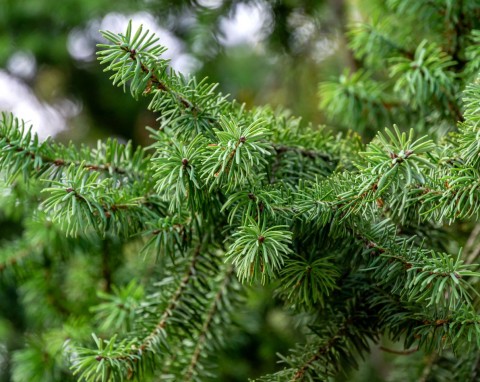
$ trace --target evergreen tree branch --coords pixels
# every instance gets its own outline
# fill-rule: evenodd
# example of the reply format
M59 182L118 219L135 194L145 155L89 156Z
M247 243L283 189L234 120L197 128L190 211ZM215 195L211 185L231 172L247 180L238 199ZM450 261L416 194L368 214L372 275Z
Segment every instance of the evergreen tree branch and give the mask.
M338 344L342 339L343 341L343 337L347 332L347 326L354 324L347 320L342 323L337 332L324 343L316 352L313 356L312 356L296 370L290 382L300 381L304 380L305 373L307 372L307 369L311 367L311 365L320 360Z
M433 367L439 356L435 353L433 353L428 356L426 365L423 371L420 379L419 382L426 382L429 378L430 375L432 371L432 367Z
M17 119L10 114L3 113L0 122L0 168L12 175L22 171L25 181L31 176L39 177L46 174L56 177L62 176L62 170L73 166L96 172L100 172L107 176L119 176L133 181L142 179L148 158L142 150L133 151L132 144L122 145L114 140L109 140L105 145L99 144L97 152L93 153L91 149L83 147L79 150L72 145L65 147L57 143L53 143L48 140L40 144L37 134L31 133L31 127L27 128L24 122ZM95 163L91 161L94 157L100 161ZM102 158L106 163L101 163Z
M187 382L192 380L196 369L205 347L211 327L214 323L213 321L215 316L219 313L219 310L224 309L222 306L223 305L222 300L227 292L227 288L232 281L232 277L234 277L234 269L230 266L225 273L224 278L218 289L218 291L212 300L206 316L203 322L203 325L196 340L196 344L189 363L184 379Z
M173 312L179 303L182 296L195 272L195 267L202 250L202 244L198 244L192 256L191 260L181 281L171 298L168 305L161 316L158 323L148 336L144 338L138 349L140 353L150 350L154 345L158 344L159 339L165 328L169 319L172 315Z
M140 67L143 73L149 76L149 81L145 90L143 94L147 95L151 93L153 87L163 92L168 93L178 100L181 105L185 108L190 110L192 113L197 114L202 111L198 109L198 107L184 97L179 93L169 88L166 83L162 82L156 74L154 68L149 68L137 57L137 53L135 49L131 49L127 46L122 46L121 48L124 52L128 53L131 60L136 63L137 61L140 62Z
M146 30L143 36L141 27L134 38L130 32L125 35L116 35L109 32L102 32L105 38L114 45L99 45L103 50L99 52L101 62L105 64L109 63L108 69L113 71L114 84L126 86L128 83L133 96L153 94L153 98L150 104L151 109L162 112L168 130L188 140L192 138L192 130L211 139L220 137L213 130L225 130L226 122L234 115L239 121L238 125L252 125L259 119L255 111L247 112L233 102L227 102L223 94L214 94L215 85L206 85L204 81L197 83L196 78L186 79L171 70L167 70L167 61L157 57L166 50L162 47L154 44L158 40ZM296 152L312 159L318 157L331 161L331 157L325 158L325 153L312 149L306 150L299 147ZM178 112L177 104L187 111L187 115ZM168 94L168 98L162 98L161 93ZM280 145L279 149L282 153L286 148ZM232 158L235 153L233 149ZM185 95L189 94L190 98Z
M96 378L101 376L103 381L118 380L115 378L123 378L140 377L145 371L148 364L155 363L157 359L162 357L163 349L168 349L167 340L169 336L167 329L168 323L177 312L184 318L187 312L189 301L189 286L198 275L202 253L203 243L199 243L188 260L185 272L175 289L168 297L166 304L158 314L150 318L156 318L152 329L140 340L135 336L131 341L123 340L117 343L115 335L108 341L102 340L94 336L97 346L96 350L85 348L77 348L78 354L76 362L72 366L75 375L79 373L80 380L91 380L90 377ZM143 330L143 325L139 323L140 330ZM109 377L104 377L107 372ZM195 326L194 322L190 323Z
M0 261L0 275L5 278L4 272L11 268L22 267L22 272L26 272L27 266L24 261L34 254L35 248L23 246L21 242L10 243L9 247L5 245L2 248L2 255Z

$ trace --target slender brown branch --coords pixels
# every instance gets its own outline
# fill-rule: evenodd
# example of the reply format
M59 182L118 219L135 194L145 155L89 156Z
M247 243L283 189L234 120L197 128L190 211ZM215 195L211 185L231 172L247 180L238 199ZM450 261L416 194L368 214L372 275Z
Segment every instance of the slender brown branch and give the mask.
M111 256L110 243L108 238L103 240L103 246L101 255L102 261L102 274L104 282L104 291L108 293L111 292L112 282Z
M199 244L196 249L192 257L192 259L187 268L187 270L178 287L174 293L167 307L164 311L158 323L150 334L144 339L142 343L139 347L139 350L143 352L149 348L156 337L158 337L167 324L168 319L172 316L174 310L178 305L181 298L195 271L195 267L203 245Z
M477 237L480 235L480 224L476 224L471 232L463 249L464 255L464 257L468 258L468 256L467 256L474 248Z
M0 274L6 269L11 266L15 266L25 258L32 254L32 253L34 249L32 248L27 248L21 251L15 251L15 255L8 258L0 262Z
M436 353L432 353L428 358L427 360L427 364L426 364L421 376L419 380L419 382L426 382L432 370L432 368L434 364L438 358L438 356Z
M473 264L478 258L480 254L480 244L475 247L475 248L471 253L466 260L465 264Z
M140 62L141 71L150 76L150 86L147 87L147 90L154 86L159 90L170 94L177 98L182 106L186 109L190 109L193 113L197 114L202 111L199 107L178 93L169 88L166 83L161 81L155 74L153 70L147 67L144 63ZM273 146L278 155L289 151L293 151L311 159L320 158L326 161L331 161L332 159L330 155L312 150L305 149L298 147L292 147L281 145L274 145ZM129 56L132 61L138 61L137 53L133 50L131 50L127 47L122 47L122 50L129 53ZM214 125L218 124L217 119L207 119ZM235 155L235 152L240 142L239 141L232 153L231 158Z
M155 327L142 342L138 348L132 349L132 354L127 354L115 356L108 356L98 355L95 359L99 362L105 359L109 359L121 361L129 363L137 362L137 358L141 357L144 352L148 350L155 338L159 336L164 328L166 327L168 319L172 316L174 310L178 305L181 298L186 288L195 272L195 267L199 256L201 252L202 244L199 244L196 249L188 266L186 272L179 285L175 291L168 305L163 312L158 323Z
M235 146L229 155L228 161L224 167L224 171L227 173L228 173L236 153L240 144L245 142L245 137L242 136L239 141L235 144ZM219 174L221 170L221 166L220 169L215 173L218 174Z
M133 202L128 203L124 203L110 204L100 203L100 206L106 218L111 218L112 214L122 210L126 210L133 209L141 207L150 208L156 204L151 202L151 195L147 194L140 197L135 198ZM89 204L89 200L84 196L71 187L64 189L68 193L74 193L77 200L81 201L85 203ZM94 211L93 214L94 216L98 216L98 211Z
M139 178L141 175L121 167L112 166L110 163L101 164L87 163L82 163L79 161L70 161L59 158L55 158L43 155L40 155L24 147L22 147L11 142L9 138L5 136L0 136L10 148L13 148L17 153L22 153L33 161L37 158L41 159L42 164L49 166L63 167L67 167L71 165L80 166L88 170L108 173L113 172L120 175L125 175L131 178Z
M203 349L207 336L208 331L214 317L217 312L219 307L218 303L226 291L228 285L231 280L231 276L233 272L233 267L230 267L227 271L217 293L212 301L211 305L201 330L201 333L197 340L196 346L189 366L184 380L186 382L191 380L196 366L200 357L200 354Z
M316 361L318 360L331 349L334 347L337 342L341 339L342 329L340 329L335 335L328 340L324 346L323 346L310 358L297 370L292 379L291 382L299 381L303 379L305 373L308 367Z
M140 62L140 67L143 73L150 75L150 85L147 89L151 88L152 85L159 90L170 94L177 98L180 103L184 108L189 109L193 112L196 113L200 112L197 106L184 97L178 93L172 90L163 82L155 75L155 73L142 62ZM131 50L127 47L122 47L122 49L130 54L130 59L133 61L137 61L137 54L135 50Z
M299 147L290 146L275 144L272 145L277 154L280 155L287 152L293 152L301 155L308 158L313 159L319 158L325 161L331 161L332 159L330 155L328 154L313 150L306 149Z
M414 348L411 349L399 350L390 349L383 346L379 346L382 351L398 355L409 355L414 353L418 351L419 350L418 346Z
M458 104L455 102L451 100L449 100L448 103L448 107L451 113L455 120L455 122L463 122L466 120L465 119Z

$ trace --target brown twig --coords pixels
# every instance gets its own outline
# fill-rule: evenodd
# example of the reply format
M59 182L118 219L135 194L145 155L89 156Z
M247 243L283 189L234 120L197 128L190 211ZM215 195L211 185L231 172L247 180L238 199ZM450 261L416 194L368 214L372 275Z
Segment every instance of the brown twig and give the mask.
M59 158L54 158L43 155L39 155L36 153L25 148L12 143L7 136L0 136L0 139L3 139L7 145L15 150L16 152L21 153L23 152L26 157L28 157L34 161L38 156L41 160L42 164L48 165L52 165L58 167L67 167L71 165L80 166L88 170L95 171L104 172L108 173L112 172L116 173L120 175L126 175L132 178L138 178L139 174L134 173L124 168L112 166L110 163L100 164L86 163L84 164L78 161L70 161ZM40 170L39 168L36 170Z
M231 281L230 277L233 272L233 267L229 267L231 268L226 272L225 277L217 293L212 301L211 305L201 330L201 333L197 340L196 346L188 369L185 377L184 381L189 381L192 379L194 370L197 364L207 336L207 332L219 307L218 303L222 297L225 292L227 285Z
M167 307L164 311L158 323L152 331L143 341L138 350L142 352L146 350L151 345L154 340L161 332L166 326L168 320L172 315L173 310L176 308L184 292L192 277L195 272L195 267L203 245L199 244L196 249L192 257L192 259L183 278L175 292L172 297Z
M399 350L390 349L383 346L380 346L380 350L390 353L398 355L409 355L414 353L418 351L419 349L419 347L418 346L414 348L411 349Z
M283 145L273 144L273 147L276 153L280 155L287 152L293 152L301 155L308 158L313 159L319 158L325 161L331 161L332 159L330 155L328 154L313 150L305 149L300 147L296 147Z

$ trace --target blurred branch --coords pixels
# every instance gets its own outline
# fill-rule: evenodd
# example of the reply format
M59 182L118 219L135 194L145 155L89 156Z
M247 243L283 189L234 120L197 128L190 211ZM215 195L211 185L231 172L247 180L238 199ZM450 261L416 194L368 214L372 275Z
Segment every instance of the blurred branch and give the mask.
M353 73L364 66L361 61L355 58L352 50L348 46L348 42L346 36L348 19L347 21L347 6L344 0L328 0L329 5L335 18L337 21L340 32L341 41L342 49L345 53L347 61L347 65Z

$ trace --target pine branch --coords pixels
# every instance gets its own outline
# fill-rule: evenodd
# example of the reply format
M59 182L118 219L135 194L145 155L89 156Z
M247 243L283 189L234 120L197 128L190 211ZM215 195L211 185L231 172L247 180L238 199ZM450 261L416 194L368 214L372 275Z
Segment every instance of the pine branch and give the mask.
M290 382L300 381L304 380L304 377L307 370L311 365L320 360L329 352L341 341L343 340L343 337L347 332L348 325L352 325L354 323L346 319L341 325L336 333L331 337L317 350L313 356L312 356L296 370Z
M159 339L163 332L167 324L168 320L177 306L186 288L195 272L195 267L201 252L202 246L200 243L195 250L186 272L177 288L171 298L158 323L148 336L144 338L138 349L141 355L144 351L149 351L153 345L158 343Z
M208 338L207 337L211 329L210 328L213 324L213 320L218 311L223 308L221 305L221 301L227 291L228 286L232 281L232 276L234 275L233 268L230 266L225 273L224 278L218 289L218 291L211 302L209 309L207 310L207 314L203 322L203 325L197 338L195 347L189 363L187 371L184 378L184 382L191 381L193 378L194 374Z
M34 253L36 248L27 246L28 247L23 246L21 242L15 242L8 246L2 246L2 257L0 261L0 275L4 276L4 272L13 267L21 267L22 272L25 272L27 267L24 263L27 258L31 257Z
M104 49L99 52L101 63L110 63L107 69L114 71L114 84L126 86L128 82L133 96L153 94L154 97L150 104L150 108L157 111L161 111L168 123L168 128L186 138L191 138L193 128L199 133L209 138L215 138L214 130L225 130L226 121L231 120L234 114L239 121L238 125L251 125L258 120L255 111L247 112L231 102L227 102L224 96L213 93L215 86L206 85L203 80L197 84L195 78L186 80L171 70L167 70L167 61L157 57L166 50L162 47L155 44L158 39L147 31L142 34L141 27L133 38L130 24L126 35L116 35L109 32L102 32L107 39L115 45L98 45ZM325 160L325 153L298 148L297 152L309 158L319 157ZM189 112L188 116L178 113L177 104ZM170 96L162 100L161 93ZM284 151L285 147L279 147L280 151ZM190 99L184 94L191 94ZM176 100L172 104L169 100ZM234 149L232 157L236 154Z
M140 62L140 67L143 73L149 76L149 81L145 90L144 93L146 95L150 94L152 90L152 86L161 91L168 93L178 100L183 107L190 110L193 114L197 114L202 111L190 101L177 92L171 89L163 82L159 79L155 73L155 68L149 68L142 62L138 59L136 49L131 49L127 46L122 46L121 49L129 54L130 59L135 62ZM214 122L213 118L211 122Z
M3 113L0 122L0 167L13 175L22 170L25 181L32 175L37 178L45 174L60 177L64 169L73 166L96 172L100 172L106 176L119 176L130 179L132 181L141 179L145 176L143 172L147 158L142 150L133 151L131 142L124 146L113 140L109 140L103 147L99 144L96 157L100 155L102 150L106 153L112 152L111 158L120 158L116 161L128 163L128 167L123 167L119 164L113 163L95 163L90 161L94 155L91 150L84 147L80 150L72 145L65 147L57 143L52 143L48 140L40 144L37 134L32 134L31 128L26 128L25 123L15 118L11 114ZM67 158L75 156L79 159L73 159Z
M425 382L428 380L433 367L438 358L438 355L435 353L433 353L428 356L426 366L423 371L420 379L419 382Z
M263 381L270 381L287 380L292 382L319 379L325 380L341 372L347 372L340 367L357 366L356 357L361 355L369 349L371 341L376 341L378 337L380 328L375 311L371 309L367 302L371 295L368 284L366 285L364 279L355 281L355 276L350 275L343 278L344 284L335 297L335 301L341 302L322 314L316 324L311 326L311 340L305 344L297 345L295 349L291 350L289 356L281 356L281 362L286 363L289 367L274 374L265 376L258 380Z
M115 334L109 341L101 340L94 336L98 349L78 348L74 349L78 353L76 362L73 362L74 374L80 373L79 378L87 380L91 377L96 378L102 376L102 381L108 381L112 379L138 377L142 374L149 363L156 363L155 359L161 358L163 349L167 345L166 341L168 337L167 327L175 312L187 307L181 302L186 296L188 300L188 289L200 270L200 260L203 244L199 242L187 264L185 273L173 293L169 296L165 306L157 317L152 329L140 340L135 336L131 341L123 340L117 343ZM139 322L141 331L144 326ZM107 372L109 377L104 377ZM184 318L185 311L182 315Z

